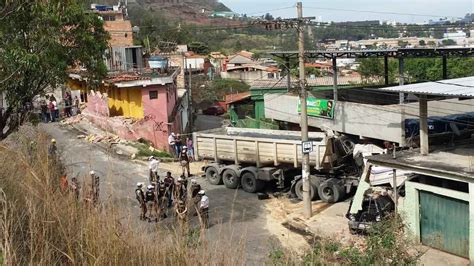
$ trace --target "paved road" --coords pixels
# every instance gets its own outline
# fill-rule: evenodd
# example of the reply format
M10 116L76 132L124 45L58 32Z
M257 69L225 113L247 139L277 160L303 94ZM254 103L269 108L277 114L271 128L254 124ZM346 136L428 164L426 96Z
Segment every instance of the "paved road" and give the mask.
M116 203L131 216L138 216L138 207L134 195L134 189L137 182L147 182L147 166L119 157L83 140L77 138L78 132L69 127L61 127L56 124L46 124L41 127L57 140L59 150L71 176L78 176L80 181L92 169L101 176L101 199ZM198 178L198 182L203 186L210 198L210 213L212 226L209 230L209 237L213 240L231 240L238 244L243 238L246 252L241 256L246 256L248 265L261 265L267 257L272 246L279 243L265 228L267 222L263 202L258 200L255 194L250 194L240 190L229 190L222 186L215 186L208 184L203 178ZM235 252L227 249L222 252ZM146 225L149 223L141 223Z
M216 116L199 114L196 116L195 125L195 130L198 131L208 130L211 129L218 128L222 127L222 124L224 120L221 116Z

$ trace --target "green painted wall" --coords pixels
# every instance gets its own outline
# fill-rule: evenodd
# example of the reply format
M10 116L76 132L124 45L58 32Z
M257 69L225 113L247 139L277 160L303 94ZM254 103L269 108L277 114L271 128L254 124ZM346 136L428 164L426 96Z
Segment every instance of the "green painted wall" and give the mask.
M409 181L405 182L405 188L406 194L404 199L399 202L399 212L404 219L411 235L415 236L417 240L420 240L421 233L420 226L419 191L426 191L447 197L469 202L469 243L470 241L469 250L469 255L471 263L474 262L474 195L474 183L469 183L469 188L470 194L434 186L427 185Z

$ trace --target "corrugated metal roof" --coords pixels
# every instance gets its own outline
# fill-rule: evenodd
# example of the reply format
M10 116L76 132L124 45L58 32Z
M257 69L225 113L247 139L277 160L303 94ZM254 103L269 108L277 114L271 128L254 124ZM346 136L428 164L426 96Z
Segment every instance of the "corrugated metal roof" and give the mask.
M433 82L427 82L400 86L396 86L384 88L380 88L379 90L394 92L409 93L425 95L445 96L452 97L474 97L474 76L469 77L444 80Z

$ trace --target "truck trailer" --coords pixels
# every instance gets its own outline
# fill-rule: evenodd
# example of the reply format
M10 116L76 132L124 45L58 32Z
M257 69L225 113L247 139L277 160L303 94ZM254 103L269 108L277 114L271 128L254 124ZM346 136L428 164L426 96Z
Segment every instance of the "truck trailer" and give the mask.
M230 127L192 133L196 159L210 161L202 170L209 183L216 185L224 184L229 189L241 188L247 192L254 193L261 191L270 183L275 183L278 189L287 191L302 200L303 190L301 172L303 152L300 131L290 131L240 128ZM319 198L326 202L338 202L357 185L363 164L363 159L353 157L354 144L350 139L344 136L330 136L323 132L309 132L309 139L312 143L312 150L309 154L311 171L310 176L311 187L310 192L312 200Z

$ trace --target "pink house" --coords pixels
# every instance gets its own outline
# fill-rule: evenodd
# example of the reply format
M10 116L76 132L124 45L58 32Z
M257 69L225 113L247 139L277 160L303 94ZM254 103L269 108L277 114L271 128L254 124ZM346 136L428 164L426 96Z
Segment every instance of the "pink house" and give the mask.
M172 69L166 74L155 75L157 73L139 74L120 74L116 76L110 76L101 87L95 90L88 89L85 83L80 80L71 80L76 85L83 84L82 88L87 91L88 97L87 105L84 115L92 122L101 128L128 140L133 140L144 139L149 141L153 144L155 148L162 150L169 150L167 139L172 132L179 133L183 130L181 120L180 99L178 95L176 83L176 77L179 73L179 69Z

